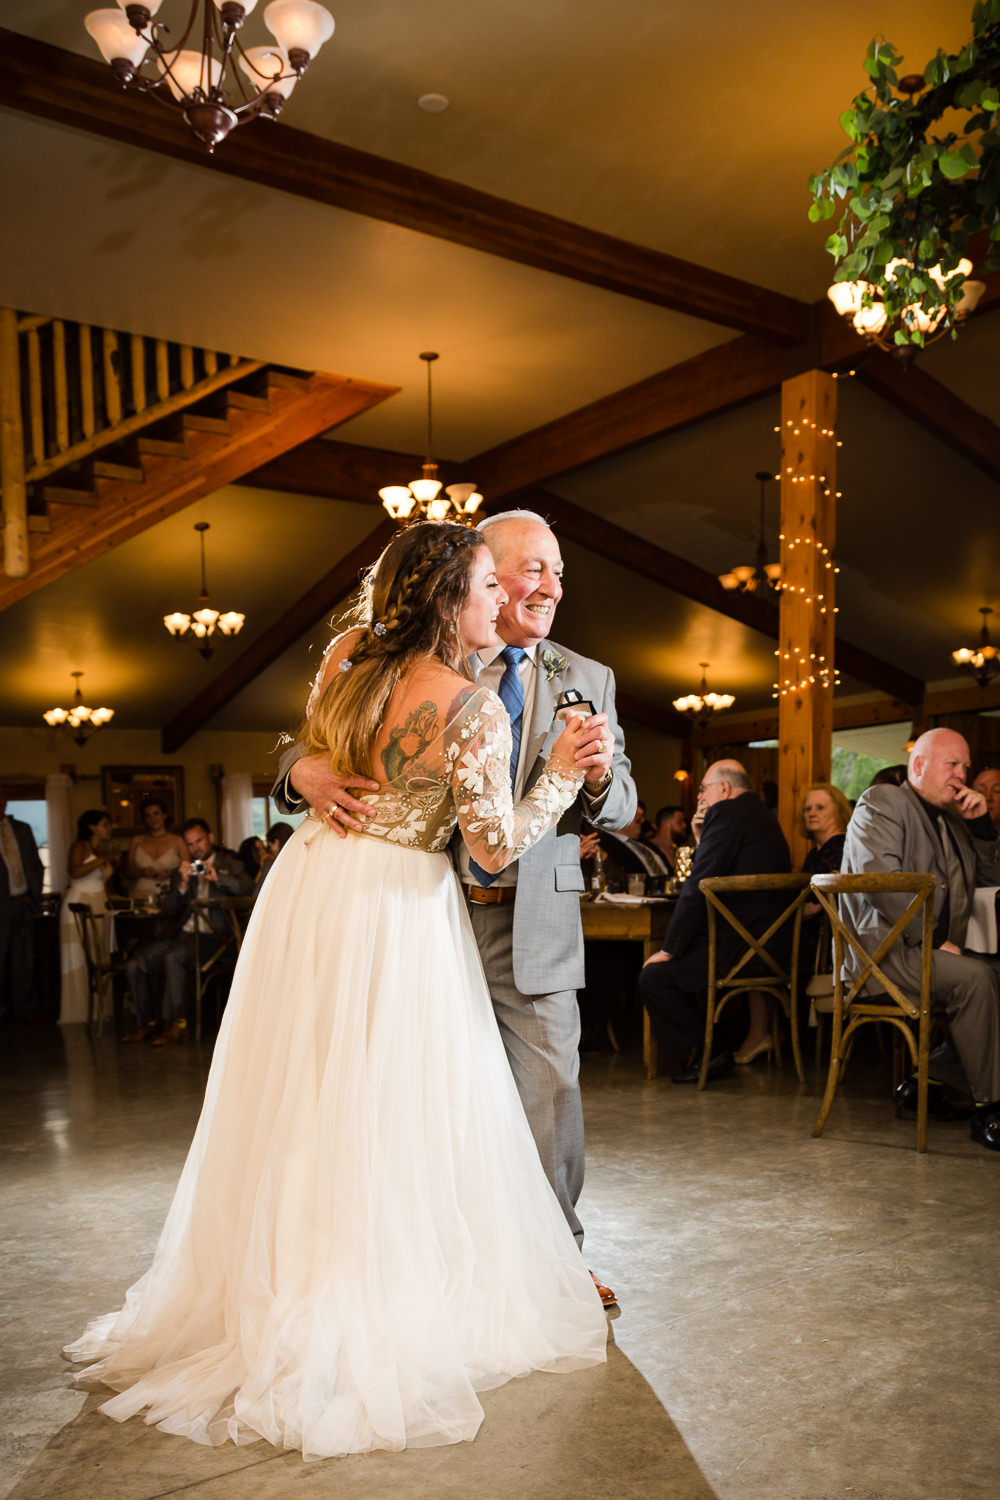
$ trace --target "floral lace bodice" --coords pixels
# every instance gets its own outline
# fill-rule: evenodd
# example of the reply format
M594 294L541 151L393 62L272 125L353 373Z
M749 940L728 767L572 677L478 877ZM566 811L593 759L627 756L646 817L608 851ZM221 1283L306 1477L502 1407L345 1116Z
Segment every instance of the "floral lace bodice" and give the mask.
M471 855L484 869L498 873L539 840L572 803L584 779L584 770L571 770L551 756L542 774L521 801L514 805L509 770L512 742L510 720L497 694L483 687L474 690L438 736L421 753L408 760L404 772L377 793L364 793L361 799L378 808L376 816L366 821L363 835L417 850L436 852L446 849L457 822Z

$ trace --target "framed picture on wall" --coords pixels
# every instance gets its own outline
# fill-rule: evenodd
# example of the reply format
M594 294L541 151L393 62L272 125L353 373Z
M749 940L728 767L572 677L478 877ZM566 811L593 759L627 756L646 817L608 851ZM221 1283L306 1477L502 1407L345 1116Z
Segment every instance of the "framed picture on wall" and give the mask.
M101 766L102 803L110 815L114 834L131 836L145 831L141 815L142 804L149 798L155 798L166 804L169 827L176 833L184 819L184 774L182 766Z

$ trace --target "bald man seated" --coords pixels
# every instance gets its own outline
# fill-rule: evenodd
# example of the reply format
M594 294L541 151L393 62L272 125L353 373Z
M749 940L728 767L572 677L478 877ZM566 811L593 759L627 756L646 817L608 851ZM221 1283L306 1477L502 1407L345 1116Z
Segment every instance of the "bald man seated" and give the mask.
M661 949L647 961L639 977L639 992L660 1047L669 1052L689 1052L701 1046L705 1031L705 992L707 984L708 950L706 902L698 883L708 877L789 872L790 850L777 821L753 791L752 783L743 766L735 760L722 760L710 765L699 789L697 809L692 824L700 838L689 878L685 882ZM761 936L787 901L781 891L743 892L730 903L752 935ZM722 926L719 931L720 964L723 973L743 949L739 937L732 929ZM710 1060L708 1078L725 1077L734 1067L733 1053L724 1050ZM698 1068L690 1067L672 1076L675 1083L697 1082ZM738 1060L749 1060L752 1049L738 1053Z
M962 1117L946 1096L948 1083L970 1093L975 1105L971 1118L971 1139L991 1150L1000 1150L1000 959L967 951L965 941L975 887L1000 885L1000 844L983 795L967 785L970 749L961 734L940 727L922 734L912 749L905 784L872 786L861 795L847 831L842 871L849 873L915 871L935 874L932 997L946 1006L952 1039L931 1055L930 1112L941 1118ZM873 954L907 904L907 897L860 894L842 897L842 911L865 951ZM887 974L906 990L919 991L921 956L921 921L915 918L882 963ZM904 1107L916 1107L916 1080L907 1079L896 1094ZM845 977L855 978L861 966L856 954L845 952Z

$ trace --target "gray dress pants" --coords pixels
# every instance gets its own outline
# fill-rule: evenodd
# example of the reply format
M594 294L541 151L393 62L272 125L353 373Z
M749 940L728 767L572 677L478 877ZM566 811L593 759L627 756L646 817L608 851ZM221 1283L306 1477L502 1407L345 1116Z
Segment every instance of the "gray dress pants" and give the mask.
M575 990L525 996L516 987L513 976L513 902L502 904L467 903L493 1006L516 1085L544 1170L579 1246L583 1244L583 1229L575 1209L584 1180L584 1127L579 1082L580 1019Z

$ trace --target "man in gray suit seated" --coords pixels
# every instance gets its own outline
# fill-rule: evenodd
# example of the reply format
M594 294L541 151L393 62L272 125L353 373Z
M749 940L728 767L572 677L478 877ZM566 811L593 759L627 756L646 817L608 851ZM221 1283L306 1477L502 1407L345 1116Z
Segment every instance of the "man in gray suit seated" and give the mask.
M547 641L562 590L562 561L556 537L539 515L515 510L484 520L479 527L494 555L499 582L509 597L497 620L502 646L492 658L473 662L478 682L499 692L511 715L517 749L513 778L515 802L531 787L563 723L554 716L562 694L573 689L598 711L588 722L594 736L576 754L588 775L576 802L551 832L494 881L470 866L468 852L460 842L455 854L498 1023L525 1112L547 1176L579 1244L584 1233L575 1209L584 1177L583 1121L578 1078L580 1021L575 992L584 985L584 955L579 900L583 887L578 838L581 817L602 830L624 828L635 814L636 792L614 708L614 676L608 668ZM335 828L358 827L357 819L372 812L346 789L378 783L333 777L323 756L299 759L294 749L282 761L273 797L282 812L297 812L305 801L324 810ZM614 1294L597 1283L605 1305L614 1305Z
M844 873L913 871L934 873L939 883L934 894L934 950L932 962L932 997L946 1005L953 1044L940 1046L931 1056L930 1112L946 1119L958 1115L941 1085L949 1082L971 1093L976 1104L971 1123L971 1138L989 1149L1000 1150L1000 962L994 957L969 953L964 945L975 887L1000 885L1000 845L983 796L966 785L970 753L965 739L954 731L938 728L919 736L911 753L904 786L872 785L862 794L848 827L842 869ZM907 896L859 894L841 897L844 915L865 950L873 954L907 904ZM912 993L920 989L921 924L918 916L883 961L886 974ZM905 1107L916 1107L915 1079L902 1083L897 1096ZM861 967L856 955L845 951L845 973L853 979Z

